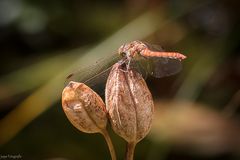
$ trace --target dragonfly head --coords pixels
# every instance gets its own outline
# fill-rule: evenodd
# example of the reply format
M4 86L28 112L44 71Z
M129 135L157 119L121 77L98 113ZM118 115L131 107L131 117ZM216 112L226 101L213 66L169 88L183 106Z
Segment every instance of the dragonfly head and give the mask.
M126 57L127 53L127 51L125 45L127 44L124 44L121 46L120 47L118 50L119 55L123 57Z

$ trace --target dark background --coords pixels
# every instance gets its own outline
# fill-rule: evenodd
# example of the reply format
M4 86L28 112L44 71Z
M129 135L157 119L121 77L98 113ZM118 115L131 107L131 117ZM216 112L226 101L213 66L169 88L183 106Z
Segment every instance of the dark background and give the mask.
M0 131L0 155L21 155L23 159L52 159L56 160L75 159L110 159L107 147L102 136L98 134L88 134L80 132L71 125L62 111L60 98L66 76L76 69L91 65L100 59L108 57L118 49L122 43L138 39L155 44L160 44L166 51L177 51L184 54L188 57L183 63L183 71L176 75L160 79L148 78L147 82L155 100L156 112L151 133L137 145L135 159L189 160L196 159L239 159L240 147L239 107L240 99L239 85L240 79L240 43L239 2L224 0L195 1L185 0L127 0L123 1L105 0L98 1L76 0L0 0ZM125 142L113 133L109 127L119 160L124 158Z

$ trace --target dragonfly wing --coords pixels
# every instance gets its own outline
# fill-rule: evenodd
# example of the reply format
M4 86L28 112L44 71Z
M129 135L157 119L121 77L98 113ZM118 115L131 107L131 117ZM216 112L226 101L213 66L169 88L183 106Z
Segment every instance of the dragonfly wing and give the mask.
M108 76L112 68L112 65L105 70L96 75L84 82L84 84L85 84L90 87L101 96L104 97L105 86L107 81Z
M143 78L146 79L148 75L148 72L146 70L146 60L143 58L136 60L132 60L131 63L130 69L131 68L135 70L142 75Z
M158 52L161 51L159 52L164 51L162 47L159 45L151 44L144 42L143 42L147 47L148 49L152 51L156 51Z
M81 82L84 83L93 89L95 89L98 87L102 87L106 81L109 73L113 64L120 60L120 56L117 54L112 55L112 56L102 59L99 60L93 64L87 67L78 69L78 70L68 75L66 79L65 84L66 85L71 81Z
M159 78L173 75L181 71L182 67L181 62L180 60L176 58L166 57L145 57L145 56L143 57L147 60L143 63L145 63L145 69L147 73L157 78ZM155 45L149 44L144 42L144 43L147 47L147 49L151 52L163 52L164 50L159 45Z
M148 58L148 73L153 76L157 78L159 78L169 76L176 74L181 71L182 68L181 61L177 59L168 58L160 57L152 57Z

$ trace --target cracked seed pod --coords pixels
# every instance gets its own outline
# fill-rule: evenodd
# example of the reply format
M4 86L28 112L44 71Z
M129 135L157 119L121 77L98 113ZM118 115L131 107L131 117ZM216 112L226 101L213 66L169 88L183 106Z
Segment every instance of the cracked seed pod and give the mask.
M109 75L106 86L105 95L106 108L108 112L111 124L114 131L128 142L133 142L137 143L147 135L150 129L152 123L152 119L154 110L154 106L152 96L144 80L141 75L136 71L132 69L126 71L126 67L124 64L116 63L113 67Z
M85 84L71 81L64 89L62 93L62 106L65 113L67 117L72 124L74 126L79 130L83 132L89 133L93 133L102 132L102 130L106 128L107 123L107 119L105 105L100 96L87 86Z

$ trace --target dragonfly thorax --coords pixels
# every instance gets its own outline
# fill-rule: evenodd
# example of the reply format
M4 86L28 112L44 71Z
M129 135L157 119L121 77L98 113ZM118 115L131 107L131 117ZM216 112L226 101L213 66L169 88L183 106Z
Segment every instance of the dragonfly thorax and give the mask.
M127 43L123 45L119 48L118 52L121 56L125 57L129 60L130 60L137 57L142 53L140 52L144 52L147 47L143 42L139 41L132 41L134 42Z

